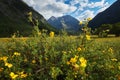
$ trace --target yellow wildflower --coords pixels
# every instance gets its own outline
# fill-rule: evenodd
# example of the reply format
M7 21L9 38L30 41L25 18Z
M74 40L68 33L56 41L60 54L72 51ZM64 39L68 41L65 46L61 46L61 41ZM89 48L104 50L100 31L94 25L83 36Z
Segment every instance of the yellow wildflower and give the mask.
M24 78L27 77L27 74L21 74L20 78Z
M79 70L79 66L80 65L76 64L74 66L73 64L74 70Z
M76 63L77 62L76 58L71 58L70 61L72 63Z
M18 75L13 73L12 71L10 74L10 76L13 80L14 79L18 77Z
M67 65L70 65L70 63L71 62L67 61Z
M113 49L111 48L110 48L107 50L111 53L113 53Z
M86 67L87 65L87 60L83 57L82 56L79 60L81 64L79 65L82 67Z
M51 36L49 37L54 37L54 32L51 31L49 35Z
M86 39L89 40L91 40L90 35L86 35Z
M36 64L36 60L32 60L33 65L35 62Z
M92 18L87 18L87 22L88 21L92 20Z
M79 47L78 46L77 51L80 51L83 50Z
M7 61L8 57L7 56L3 56L1 59L5 62Z
M28 75L23 72L25 71L23 71L19 73L20 78L24 78L28 76Z
M17 52L14 52L15 57L16 56L20 56L21 54Z
M82 63L83 62L86 62L86 59L83 57L82 57L78 60Z
M114 61L118 61L117 60L116 58L114 58L110 60Z
M5 66L8 66L6 67L11 68L13 65L9 63L5 62Z
M79 24L82 25L83 23L84 22L80 21Z
M84 68L88 65L85 63L81 63L80 66Z

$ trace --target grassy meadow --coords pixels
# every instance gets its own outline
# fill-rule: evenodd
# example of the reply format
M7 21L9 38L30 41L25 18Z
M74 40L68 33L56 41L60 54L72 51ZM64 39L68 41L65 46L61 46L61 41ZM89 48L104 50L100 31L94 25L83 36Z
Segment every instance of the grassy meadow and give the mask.
M92 27L90 28L88 24L91 19L92 21L92 18L87 18L82 21L78 23L80 27L77 28L75 23L78 22L73 20L71 21L67 21L72 19L74 18L61 18L61 20L57 19L58 26L55 28L50 25L42 16L31 7L28 6L20 0L16 1L12 0L6 1L8 0L1 0L0 3L1 7L0 12L1 17L0 24L0 28L1 32L0 37L10 37L8 38L0 38L0 80L120 80L120 37L114 37L116 36L120 36L119 33L119 23L114 23L115 21L113 20L113 24L104 24L99 27L97 26L92 26L96 30L92 30ZM69 0L65 3L65 7L71 7L63 10L71 11L72 7L76 8L80 6L81 5L68 5L69 1ZM63 3L58 1L54 1L54 3L59 3L58 6L62 4ZM98 23L104 18L102 17L98 21ZM62 29L57 30L56 28L61 28ZM99 37L107 37L105 38L97 38ZM118 19L116 17L112 19ZM75 25L73 27L69 25L71 25ZM28 36L26 37L20 37L22 36ZM73 0L69 3L74 2ZM59 20L60 22L60 27L59 26ZM113 35L108 35L110 34L115 34ZM92 35L92 34L96 34L97 35ZM78 36L73 36L73 35L77 35ZM71 24L67 24L67 22ZM104 3L106 3L105 0ZM43 6L44 7L47 5ZM91 6L86 6L89 7ZM61 13L61 8L60 11Z
M54 33L51 33L50 36L49 36L44 33L42 34L41 34L37 37L29 37L25 38L21 37L17 38L16 37L8 38L0 38L0 79L3 80L120 80L120 57L119 59L120 53L120 37L104 38L92 38L88 35L84 36L74 36L60 35L54 36Z

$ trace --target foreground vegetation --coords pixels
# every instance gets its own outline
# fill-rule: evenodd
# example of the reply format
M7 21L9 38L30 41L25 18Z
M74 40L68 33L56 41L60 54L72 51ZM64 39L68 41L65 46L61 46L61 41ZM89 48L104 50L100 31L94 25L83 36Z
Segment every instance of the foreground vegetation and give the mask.
M17 80L120 80L120 57L119 59L120 53L120 38L99 38L91 39L89 35L74 37L73 36L61 35L54 37L54 32L50 32L50 37L45 33L41 33L38 37L24 38L17 38L17 39L14 37L10 39L0 39L0 79L3 80L12 80L10 79Z
M111 38L105 39L97 39L99 38L92 39L90 35L91 29L87 27L87 22L82 28L83 34L82 32L80 36L75 37L71 36L69 36L65 33L58 35L55 38L54 32L50 32L49 36L47 31L45 30L40 31L38 27L39 24L37 18L36 20L36 24L33 25L34 29L33 29L31 37L24 38L20 37L16 38L16 36L20 36L15 34L14 34L11 39L8 38L4 39L4 38L0 40L0 79L3 80L120 80L120 57L119 59L120 53L120 38L112 39ZM33 23L32 14L30 11L29 21ZM80 25L82 26L81 22Z

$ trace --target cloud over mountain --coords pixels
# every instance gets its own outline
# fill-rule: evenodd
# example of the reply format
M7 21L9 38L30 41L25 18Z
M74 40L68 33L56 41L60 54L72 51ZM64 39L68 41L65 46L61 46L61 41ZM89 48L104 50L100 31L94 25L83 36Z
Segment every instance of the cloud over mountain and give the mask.
M76 10L78 8L74 6L70 6L69 4L66 4L62 1L58 1L54 0L50 1L52 0L41 0L43 1L39 0L40 1L36 0L32 0L28 1L30 0L25 0L25 2L26 2L31 6L32 6L38 11L42 14L43 14L44 17L48 19L50 17L53 15L57 17L60 16L64 16L62 15L68 12L72 12Z
M89 17L93 17L98 13L102 11L103 11L110 6L110 3L106 0L22 0L24 1L35 9L40 13L47 19L51 17L52 16L59 17L65 15L70 15L77 18L77 19L82 20L85 18ZM85 13L86 15L83 14Z

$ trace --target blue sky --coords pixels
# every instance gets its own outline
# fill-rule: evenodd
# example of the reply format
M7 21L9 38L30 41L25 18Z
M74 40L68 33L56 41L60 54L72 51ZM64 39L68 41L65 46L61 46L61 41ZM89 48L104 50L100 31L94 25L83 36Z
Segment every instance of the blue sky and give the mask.
M96 15L100 12L104 11L107 8L116 1L118 0L22 0L24 1L30 6L31 6L37 11L41 14L47 19L48 19L52 16L59 17L65 15L70 15L74 17L79 20L82 20L89 17L93 18Z

